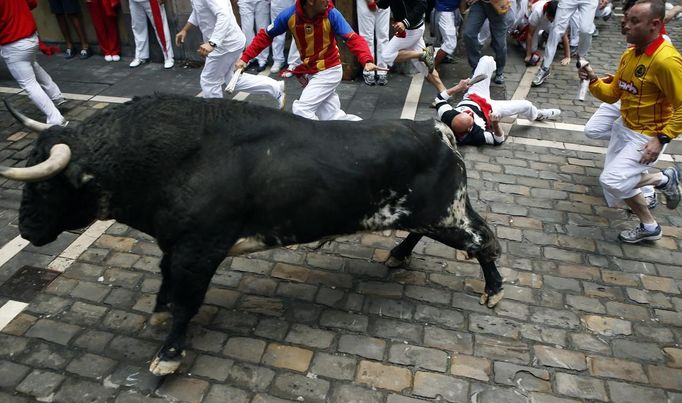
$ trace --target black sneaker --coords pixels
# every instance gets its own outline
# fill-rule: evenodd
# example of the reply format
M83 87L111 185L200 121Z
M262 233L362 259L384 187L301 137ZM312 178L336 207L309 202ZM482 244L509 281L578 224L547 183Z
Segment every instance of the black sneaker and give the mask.
M80 53L79 54L79 58L83 60L86 59L87 59L92 55L92 51L88 48L84 49L81 49Z
M669 209L675 209L679 205L681 197L680 180L680 173L677 167L673 165L673 167L666 168L661 172L668 178L668 182L663 186L659 189L664 196L666 200L666 207Z
M643 224L638 225L638 226L630 230L626 230L621 232L618 237L622 242L629 243L638 243L642 241L650 241L657 240L661 239L662 235L662 230L659 224L654 231L648 231L644 228Z
M376 84L376 80L375 73L374 71L363 71L363 79L365 84L369 86L373 86Z
M499 73L495 75L494 79L494 83L500 85L504 84L505 82L505 77L504 73Z
M656 193L654 193L652 194L644 197L647 204L648 209L651 209L649 210L656 208L658 204L657 199Z
M388 74L379 72L379 73L376 74L376 81L377 85L382 86L383 86L387 85L388 81L387 78Z
M67 48L64 53L64 58L67 59L71 59L76 56L72 48Z

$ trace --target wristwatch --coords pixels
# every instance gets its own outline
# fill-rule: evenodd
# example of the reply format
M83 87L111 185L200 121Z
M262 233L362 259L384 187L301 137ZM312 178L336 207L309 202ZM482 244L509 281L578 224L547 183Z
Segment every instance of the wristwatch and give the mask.
M215 48L218 46L215 43L209 40L208 43L211 47Z
M664 134L661 134L657 135L657 138L661 144L668 144L672 139L672 138Z

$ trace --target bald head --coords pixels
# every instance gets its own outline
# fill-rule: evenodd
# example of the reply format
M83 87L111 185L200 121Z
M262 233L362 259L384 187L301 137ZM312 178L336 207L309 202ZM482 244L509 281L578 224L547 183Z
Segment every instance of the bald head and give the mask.
M473 126L474 122L473 116L467 113L463 112L456 115L453 119L451 123L451 127L454 133L458 135L465 134L469 132Z

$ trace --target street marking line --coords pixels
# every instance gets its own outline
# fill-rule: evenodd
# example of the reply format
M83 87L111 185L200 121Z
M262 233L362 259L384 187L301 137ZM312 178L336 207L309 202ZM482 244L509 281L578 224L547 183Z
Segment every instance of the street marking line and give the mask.
M425 78L421 73L418 73L413 75L405 100L401 114L400 118L413 120L416 115L418 105L421 92Z
M94 97L91 95L80 94L70 93L61 93L64 98L72 100L87 101L91 100Z
M132 100L132 98L120 97L108 96L104 96L98 95L91 98L90 101L96 102L113 103L117 103L119 104L127 102L131 100Z
M21 250L30 243L19 235L4 245L0 250L0 267L6 263L12 258L18 254Z
M10 87L0 87L0 93L17 94L18 94L24 91L23 90Z
M106 221L97 221L94 223L55 258L48 264L47 268L56 271L63 272L113 224L114 224L115 220L108 220Z
M11 321L30 304L18 301L10 300L0 307L0 330L4 329Z

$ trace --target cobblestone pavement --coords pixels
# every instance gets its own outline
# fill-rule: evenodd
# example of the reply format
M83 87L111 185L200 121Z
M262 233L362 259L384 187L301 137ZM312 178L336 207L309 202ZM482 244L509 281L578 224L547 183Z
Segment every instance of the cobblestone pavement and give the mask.
M188 355L178 374L158 378L146 371L167 330L150 327L147 322L159 282L159 251L151 238L120 224L97 224L107 229L79 251L78 246L90 233L65 233L54 243L42 248L27 246L0 267L0 284L27 266L66 270L25 302L31 303L0 332L0 401L118 402L179 401L272 403L292 401L315 402L412 403L428 401L565 403L585 401L632 402L682 402L682 268L682 219L679 212L660 207L654 211L665 232L663 239L650 245L623 245L616 240L617 232L636 223L626 210L606 208L596 181L603 161L603 144L585 138L581 132L545 124L527 125L520 122L511 129L513 140L498 148L464 148L472 202L494 228L504 249L500 264L505 280L505 299L492 310L477 304L482 285L479 266L444 245L427 241L420 243L409 268L390 272L381 264L402 233L374 233L342 237L317 251L304 246L285 248L225 260L214 278L203 308L191 326ZM70 100L66 116L75 124L109 105L112 99L163 90L195 95L198 91L198 70L178 68L165 72L157 63L134 70L95 59L83 60L40 59L65 92L90 96ZM367 118L399 117L411 78L393 75L387 88L369 88L357 82L340 85L344 109ZM576 104L577 81L574 66L556 66L546 85L531 89L528 98L542 105L561 106L563 123L583 125L598 103L592 98ZM0 112L0 165L23 164L35 136L20 129L3 108ZM600 24L591 59L600 72L613 71L624 45L616 18ZM10 181L0 182L0 245L14 245L21 185ZM518 50L511 45L506 87L494 87L496 95L512 97L525 73ZM436 92L426 83L420 95L416 119L431 118L435 112L427 107ZM445 67L444 79L451 84L468 73L462 59ZM41 116L24 95L11 95L12 103L32 116ZM4 70L0 70L0 87L16 87ZM682 27L671 26L672 38L681 44ZM290 101L297 95L296 82L289 79ZM682 146L674 141L668 150L679 157ZM252 96L248 100L273 106L270 99ZM9 300L0 296L0 307Z

